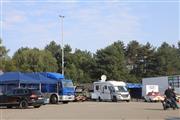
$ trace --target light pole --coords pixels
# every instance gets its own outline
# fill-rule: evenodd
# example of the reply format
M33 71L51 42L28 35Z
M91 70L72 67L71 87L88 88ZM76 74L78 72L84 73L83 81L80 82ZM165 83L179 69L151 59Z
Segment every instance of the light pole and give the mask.
M64 75L64 45L63 41L64 43L63 38L63 20L65 16L59 15L59 16L61 19L61 32L62 36L61 34L62 40L62 75Z

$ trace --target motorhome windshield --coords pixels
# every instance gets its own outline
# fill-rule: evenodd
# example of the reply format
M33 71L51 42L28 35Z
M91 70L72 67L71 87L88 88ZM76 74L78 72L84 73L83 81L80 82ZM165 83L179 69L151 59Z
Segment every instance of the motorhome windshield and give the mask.
M124 86L115 86L114 89L115 87L115 91L120 92L128 92L126 87Z
M64 87L73 87L73 85L72 81L64 81L62 82L63 86Z

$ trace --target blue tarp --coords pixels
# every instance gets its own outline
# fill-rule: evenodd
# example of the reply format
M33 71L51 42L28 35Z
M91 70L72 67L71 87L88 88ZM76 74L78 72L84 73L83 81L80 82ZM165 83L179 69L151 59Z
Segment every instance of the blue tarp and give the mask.
M60 74L61 73L48 72L42 72L41 74L47 77L52 79L59 80L64 79L64 75Z
M49 78L48 78L44 76L40 73L36 73L38 72L34 73L22 73L25 75L34 79L38 81L42 84L55 84L58 82L56 80Z
M136 83L127 83L127 88L142 88L142 84Z
M21 83L32 84L30 83L35 84L39 84L40 82L32 78L25 75L20 72L5 72L7 73L2 73L4 74L0 75L0 84L16 84Z

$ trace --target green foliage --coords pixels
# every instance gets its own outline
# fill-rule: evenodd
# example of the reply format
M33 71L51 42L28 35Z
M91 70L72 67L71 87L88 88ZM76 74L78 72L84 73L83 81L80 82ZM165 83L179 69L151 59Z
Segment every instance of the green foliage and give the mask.
M40 50L35 48L33 49L26 48L22 48L18 50L13 57L13 60L18 71L31 72L49 71L56 71L57 69L56 59L54 58L53 58L52 54L48 51Z
M6 71L4 70L6 70L5 66L6 68L6 62L8 57L7 54L9 50L7 50L5 46L2 45L2 40L0 37L0 70Z
M108 76L108 79L110 79L126 81L128 77L126 65L124 53L124 46L122 42L119 41L109 46L104 49L99 50L95 56L96 64L96 68L95 68L97 79L100 78L101 75L104 74Z
M102 74L107 75L108 79L120 80L127 82L141 82L142 77L148 77L170 75L175 75L180 74L180 40L177 44L177 47L168 44L164 42L161 46L156 49L149 42L143 45L134 40L125 47L122 41L118 41L108 46L103 49L98 50L95 54L89 52L76 49L73 53L70 45L64 45L64 54L65 76L66 78L74 80L75 84L86 83L91 83L99 79ZM23 72L27 71L31 72L48 71L57 72L61 73L62 67L61 69L62 61L62 53L61 46L56 43L57 42L52 41L46 46L44 50L40 50L36 48L32 49L28 48L21 48L17 50L12 59L7 56L8 51L4 46L0 45L0 68L4 71L23 71ZM2 40L0 40L1 45Z
M157 63L157 67L156 72L157 70L158 75L173 75L180 74L180 56L178 52L178 49L173 46L171 46L168 44L164 42L158 49L156 55Z

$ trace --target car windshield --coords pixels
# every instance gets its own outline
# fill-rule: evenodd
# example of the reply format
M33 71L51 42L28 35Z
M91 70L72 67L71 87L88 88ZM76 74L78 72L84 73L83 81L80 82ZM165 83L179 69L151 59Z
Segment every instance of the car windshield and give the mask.
M64 81L62 82L64 87L73 87L73 85L72 81Z
M114 89L115 87L115 91L120 92L128 92L126 87L124 86L115 86Z

